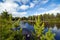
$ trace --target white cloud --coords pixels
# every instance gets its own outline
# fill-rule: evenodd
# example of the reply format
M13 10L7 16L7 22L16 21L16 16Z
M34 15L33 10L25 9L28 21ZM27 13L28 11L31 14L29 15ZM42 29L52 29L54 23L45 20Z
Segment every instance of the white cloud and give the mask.
M41 14L36 11L33 15L38 16L36 15L40 15Z
M55 3L53 3L48 6L52 6L51 7L57 6Z
M34 3L30 3L30 8L34 7L36 5Z
M5 9L9 12L14 11L16 11L16 9L18 6L18 4L11 2L12 3L8 2L3 2L5 3L0 2L0 12L4 11Z
M60 13L60 5L56 5L58 6L54 9L47 11L41 13L37 12L32 15L35 15L46 14L44 13L49 14L47 13L52 14L52 12L55 16L57 13ZM39 8L42 10L44 10L44 8ZM46 8L46 10L47 10L47 9Z
M39 8L38 11L46 11L48 9L46 8Z
M45 12L48 13L54 13L55 14L60 13L60 5L58 5L55 9Z
M21 17L26 15L28 13L26 12L17 12L17 10L22 9L22 10L26 10L30 8L33 8L38 2L38 0L34 0L34 3L31 3L30 1L30 7L29 5L25 5L28 1L29 3L29 0L2 0L5 2L0 2L0 12L4 11L5 9L10 13L14 15L12 16L16 16L20 17L21 15ZM44 8L40 8L37 10L41 10L46 12L44 12L42 14L46 13L55 13L60 12L60 6L58 6L54 9L49 11L45 11L46 10L48 9ZM48 2L50 0L42 0L41 3L44 4ZM20 6L16 3L13 1L21 2L24 3ZM41 15L41 13L36 12L38 13L33 14L35 15L39 15L40 13ZM54 8L55 4L52 4L51 7L53 6Z
M34 3L31 3L30 0L2 0L5 2L11 2L9 3L17 1L18 2L22 2L23 4L17 8L24 10L27 10L29 8L33 8L35 5L36 4L38 3L38 0L33 0ZM24 5L29 2L30 3L30 7L29 5Z
M26 16L27 12L14 12L12 13L13 17L21 17Z
M13 1L22 2L24 4L25 4L31 0L4 0L2 1L11 2L15 2Z
M24 15L28 13L26 12L17 12L17 9L19 5L13 2L3 2L5 3L0 2L0 13L6 10L11 14L14 16L12 17L21 17L26 16Z
M41 15L37 13L36 13L32 15L38 16L36 15Z
M50 0L42 0L41 4L42 3L45 4L46 3Z
M22 0L2 0L5 2L14 2L15 1L20 2Z
M30 8L32 8L36 5L34 3L30 3L30 7L29 5L21 5L19 8L19 9L26 10Z
M34 0L33 3L36 4L41 0Z
M22 3L25 4L31 0L21 0Z
M27 5L23 5L19 7L21 8L19 9L25 10L29 8L29 6Z

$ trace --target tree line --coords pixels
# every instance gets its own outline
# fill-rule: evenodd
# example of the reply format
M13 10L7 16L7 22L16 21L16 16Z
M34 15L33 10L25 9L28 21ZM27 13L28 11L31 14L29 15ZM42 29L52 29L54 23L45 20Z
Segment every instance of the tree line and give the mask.
M49 14L44 13L46 14L43 14L35 16L36 15L26 17L22 17L21 20L36 20L34 19L39 17L37 16L40 16L40 19L43 21L49 21L56 22L60 22L60 13L57 13L55 16L52 12L52 14L47 13Z

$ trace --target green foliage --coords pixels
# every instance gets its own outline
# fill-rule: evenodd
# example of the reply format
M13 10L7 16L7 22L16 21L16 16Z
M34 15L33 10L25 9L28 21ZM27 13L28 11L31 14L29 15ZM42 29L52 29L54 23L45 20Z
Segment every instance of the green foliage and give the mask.
M15 30L10 30L13 28L17 28L19 26L20 20L21 19L16 18L16 20L12 21L12 15L11 14L7 14L9 13L4 11L5 12L1 13L0 18L0 40L25 40L25 36L23 36L22 31L22 29L14 31ZM43 23L41 19L43 18L40 19L40 16L37 17L39 18L36 17L38 19L36 19L35 18L35 17L29 17L31 18L29 19L34 20L35 19L35 21L36 21L35 26L34 24L35 33L33 33L34 40L56 40L54 38L55 34L54 34L49 30L51 29L47 30L49 31L44 34L44 23ZM47 17L47 19L51 17L49 16L50 17L45 16L46 19ZM54 19L53 13L52 16ZM58 13L57 16L58 17L59 17ZM56 19L59 20L59 18ZM23 19L24 19L24 18L23 17ZM18 19L18 20L17 21L17 19ZM52 19L52 21L53 21L53 20Z
M23 30L18 31L16 30L17 31L10 30L13 28L17 28L15 27L19 26L20 19L16 20L17 21L12 21L12 15L11 14L7 14L9 13L4 11L5 12L1 13L0 18L0 40L17 40L15 39L19 40L17 39L22 40L23 40L23 36L21 31ZM16 35L16 39L15 37Z
M46 32L45 36L46 40L56 40L54 38L55 34L52 33L50 29L49 28L48 32Z
M7 39L7 37L11 32L11 30L10 30L12 26L12 20L11 15L8 14L8 12L3 12L1 15L1 16L0 20L1 18L0 23L1 21L0 25L0 29L1 39L0 37L1 40L5 40L6 37Z
M54 36L56 35L50 31L52 30L49 29L48 32L45 33L45 35L42 35L41 40L55 40Z
M35 35L37 38L37 40L54 40L55 33L54 35L50 30L49 28L48 33L47 31L44 36L44 32L44 23L42 23L39 16L38 15L38 19L36 19L36 22L34 26L35 31L36 35Z
M39 16L38 15L38 19L36 19L36 24L34 26L35 31L37 36L39 36L43 33L44 27L44 23L42 23ZM41 24L42 24L42 25L41 26Z

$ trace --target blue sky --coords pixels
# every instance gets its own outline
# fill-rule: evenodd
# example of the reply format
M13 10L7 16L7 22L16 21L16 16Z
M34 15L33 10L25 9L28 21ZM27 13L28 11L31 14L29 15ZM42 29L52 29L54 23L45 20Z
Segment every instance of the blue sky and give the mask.
M38 15L46 13L51 13L49 14L54 13L52 14L60 13L60 0L0 0L0 13L6 10L11 14L14 16L12 17L20 17L27 16L25 17L32 15Z

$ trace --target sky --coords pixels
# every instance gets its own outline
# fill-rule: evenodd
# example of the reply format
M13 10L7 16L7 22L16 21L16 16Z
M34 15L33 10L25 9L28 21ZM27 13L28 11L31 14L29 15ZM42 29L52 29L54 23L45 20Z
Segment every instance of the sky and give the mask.
M50 13L48 14L54 13L52 14L60 13L60 0L0 0L0 13L1 13L6 10L11 14L14 16L12 17L24 17L25 16L26 17L34 15L38 15L46 13Z

